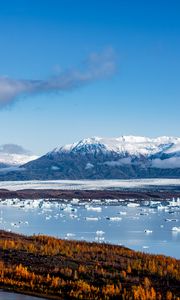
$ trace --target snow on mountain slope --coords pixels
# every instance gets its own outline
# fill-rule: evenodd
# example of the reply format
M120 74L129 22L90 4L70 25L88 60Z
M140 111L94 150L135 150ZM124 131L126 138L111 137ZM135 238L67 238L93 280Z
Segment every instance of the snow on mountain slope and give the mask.
M43 180L66 179L118 179L141 178L180 178L180 138L176 137L164 137L153 138L134 136L124 136L116 138L106 138L96 137L84 139L76 143L56 148L52 151L34 160L20 166L17 171L7 173L6 170L0 173L0 180ZM14 159L20 154L16 152L16 156L13 155L13 160L22 163L22 157L16 160ZM29 157L26 159L30 160L33 158Z
M80 142L75 143L58 148L55 148L51 153L56 152L54 153L61 152L59 153L66 152L77 152L81 151L90 152L100 152L104 153L109 152L114 152L118 153L138 156L142 155L147 156L162 152L166 153L170 153L180 151L180 138L172 137L167 137L165 136L156 138L152 138L137 136L124 136L116 138L107 138L95 137L81 140Z
M12 144L6 144L0 146L0 163L5 165L8 166L16 166L24 164L30 161L34 160L38 158L38 156L32 155L31 152L30 152L26 150L22 147L18 145Z

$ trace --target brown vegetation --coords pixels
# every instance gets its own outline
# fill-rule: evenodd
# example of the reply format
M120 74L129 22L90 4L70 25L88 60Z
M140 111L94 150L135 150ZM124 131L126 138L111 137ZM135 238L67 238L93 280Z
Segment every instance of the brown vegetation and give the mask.
M163 200L169 198L169 199L175 197L180 197L180 191L166 191L161 188L160 192L157 187L157 190L145 190L141 191L131 190L77 190L69 190L47 189L27 189L12 191L5 189L0 189L0 198L3 199L11 198L28 199L37 199L42 198L63 199L72 200L73 198L77 198L81 200L98 199L129 199L131 198L136 199L139 201L143 201L143 199L147 200L151 199L152 200Z
M159 255L151 255L131 250L123 247L104 244L90 243L75 241L67 241L45 236L34 236L28 237L0 231L0 288L38 295L55 299L99 299L141 300L145 299L154 300L167 300L180 299L180 261L173 258Z

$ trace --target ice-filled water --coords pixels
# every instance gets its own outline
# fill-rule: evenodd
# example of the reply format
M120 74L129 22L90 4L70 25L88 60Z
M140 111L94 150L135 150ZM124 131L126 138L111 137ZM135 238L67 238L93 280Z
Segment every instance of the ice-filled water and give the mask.
M72 201L66 201L62 202L38 200L27 200L21 201L17 199L11 199L0 202L0 228L29 235L41 233L67 239L73 239L111 243L126 246L133 249L151 253L156 253L169 255L180 259L180 231L176 230L171 230L175 227L180 229L180 200L160 202L156 202L146 201L139 205L132 201L116 201L106 200L102 202L97 200L89 202L83 202L76 199Z

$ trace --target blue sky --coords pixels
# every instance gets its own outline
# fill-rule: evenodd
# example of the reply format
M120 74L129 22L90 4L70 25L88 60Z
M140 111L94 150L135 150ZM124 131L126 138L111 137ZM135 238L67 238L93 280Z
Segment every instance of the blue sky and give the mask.
M0 105L0 144L9 143L19 144L38 154L42 154L57 146L73 142L86 137L96 136L145 135L151 136L168 135L179 136L180 130L179 112L180 108L180 20L179 16L180 8L180 1L156 1L78 0L7 0L0 2ZM72 77L72 70L79 72L85 68L80 74L83 80L76 80L72 90L69 86L64 89L55 88L49 90L46 86L51 78L63 79L61 74L65 74L65 78ZM40 81L44 88L38 88L38 92L31 92L4 94L4 84L8 84L8 91L14 83L25 83L30 83ZM90 80L84 80L84 76L90 73L86 65L87 61L94 54L96 58ZM113 63L113 69L103 76L102 71L107 60Z

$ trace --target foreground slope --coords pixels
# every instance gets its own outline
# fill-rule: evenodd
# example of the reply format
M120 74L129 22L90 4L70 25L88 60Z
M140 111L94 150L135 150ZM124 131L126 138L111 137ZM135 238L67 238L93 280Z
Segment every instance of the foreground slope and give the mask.
M57 148L36 160L35 160L23 165L17 172L10 172L4 175L0 175L1 180L6 180L10 179L14 180L21 179L38 179L42 180L49 179L110 179L147 178L180 178L180 138L174 137L161 137L152 139L152 138L132 136L125 136L117 138L101 138L97 137L86 139L76 143Z
M180 261L172 258L158 255L151 255L133 251L123 247L112 245L61 240L45 236L32 236L28 237L0 231L0 288L42 296L54 299L118 299L122 300L165 299L169 300L176 299L180 299Z

